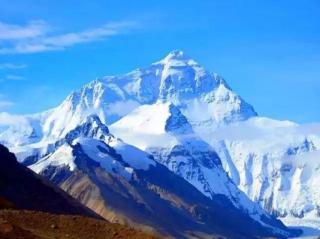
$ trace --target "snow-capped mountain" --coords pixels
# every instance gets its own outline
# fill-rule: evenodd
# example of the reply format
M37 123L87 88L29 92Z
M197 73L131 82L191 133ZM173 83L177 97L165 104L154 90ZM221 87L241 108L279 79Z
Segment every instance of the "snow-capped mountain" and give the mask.
M51 141L63 136L72 129L76 127L85 117L94 113L98 115L103 123L111 124L130 112L137 107L144 104L152 104L160 100L166 102L172 102L184 109L182 113L186 114L191 121L196 120L201 111L203 121L207 123L214 124L243 120L256 115L254 109L231 90L223 79L216 74L211 73L207 71L196 62L180 51L173 51L162 60L153 64L149 67L135 70L125 75L119 76L104 77L96 80L86 85L79 90L72 93L66 98L62 104L55 108L41 114L23 117L24 124L22 129L15 125L4 131L0 136L0 141L9 145L18 145L32 143L42 140ZM23 138L23 140L11 140L12 138L19 139ZM10 134L12 137L5 137Z
M229 198L216 194L212 194L210 199L204 195L186 181L155 161L151 155L125 143L111 134L106 126L102 123L97 115L90 115L79 125L53 144L42 149L37 149L44 155L36 154L35 159L29 167L38 174L43 175L97 213L110 221L123 223L173 236L180 238L189 238L191 232L201 238L207 235L220 235L241 238L251 238L265 236L285 237L296 232L287 230L282 223L264 212L260 207L256 207L255 215L248 214L250 205L257 206L242 193L243 198L247 199L248 207L244 208L235 207L235 203ZM223 174L222 180L233 186L235 196L242 194L227 176L217 155L213 151L208 153L207 158L199 157L209 161L210 166L217 174L218 181ZM180 128L181 122L172 116L167 123L168 130L180 134L188 133L191 127L186 124ZM218 220L223 216L230 218L230 222L226 223ZM170 112L176 112L177 116L183 116L174 108L170 107ZM239 227L239 221L243 222L243 227ZM28 158L20 162L27 163Z
M156 160L187 180L207 197L220 193L234 199L233 204L242 204L241 196L234 194L235 190L230 185L238 185L251 199L260 203L264 208L285 220L290 225L301 224L320 228L319 205L319 192L316 186L319 151L320 132L318 125L306 126L259 117L253 108L231 89L221 76L209 72L181 51L173 51L163 59L143 69L137 69L125 75L103 77L91 82L68 96L59 107L35 115L19 116L18 123L0 127L0 142L8 146L18 155L18 159L32 166L37 159L47 156L57 142L65 139L69 133L84 122L89 115L96 114L103 124L111 125L110 130L128 143L153 154ZM230 184L226 177L216 174L216 167L209 166L215 158L220 158L222 166L235 184ZM2 118L9 118L3 112L0 116L0 126ZM308 202L306 206L300 202ZM214 177L220 178L217 182ZM227 182L227 187L222 186Z

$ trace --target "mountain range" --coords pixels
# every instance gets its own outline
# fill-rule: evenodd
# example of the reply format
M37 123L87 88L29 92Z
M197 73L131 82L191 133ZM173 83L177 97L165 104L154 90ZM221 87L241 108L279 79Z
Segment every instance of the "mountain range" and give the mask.
M205 69L181 51L173 51L163 59L143 69L137 69L124 75L102 77L73 92L57 107L38 114L19 116L19 122L1 128L0 141L16 154L19 162L49 179L72 196L108 220L133 225L137 227L179 237L183 236L213 234L244 237L278 236L287 237L292 233L276 217L291 226L304 226L320 228L319 190L317 185L320 166L317 160L320 156L320 124L301 125L288 121L279 121L259 116L252 106L235 93L222 77ZM230 219L228 223L217 220L224 212ZM226 227L235 229L227 234ZM177 221L172 228L170 219ZM236 226L239 221L246 224Z

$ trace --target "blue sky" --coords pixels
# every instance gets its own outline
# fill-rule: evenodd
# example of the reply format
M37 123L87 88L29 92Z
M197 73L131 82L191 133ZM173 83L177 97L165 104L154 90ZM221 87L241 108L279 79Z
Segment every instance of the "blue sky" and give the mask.
M80 1L70 0L66 1L32 0L0 0L0 110L12 113L34 113L56 106L73 90L100 76L125 73L137 67L142 67L160 59L173 49L181 49L208 69L224 76L231 87L253 106L260 115L281 119L288 119L300 122L311 122L320 121L320 2L316 0L279 0L260 1L252 0L200 0L170 1L164 0Z

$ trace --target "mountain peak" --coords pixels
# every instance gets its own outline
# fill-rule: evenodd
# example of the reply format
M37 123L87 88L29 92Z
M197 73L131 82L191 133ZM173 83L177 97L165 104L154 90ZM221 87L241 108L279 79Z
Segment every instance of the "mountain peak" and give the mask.
M166 60L166 58L169 59L182 59L186 57L186 54L181 50L174 50L170 52L169 53L165 58Z
M160 63L166 65L170 65L174 64L175 65L178 63L183 63L189 65L196 65L197 63L184 52L180 50L174 50L170 52L169 53L165 58L164 58L157 63Z

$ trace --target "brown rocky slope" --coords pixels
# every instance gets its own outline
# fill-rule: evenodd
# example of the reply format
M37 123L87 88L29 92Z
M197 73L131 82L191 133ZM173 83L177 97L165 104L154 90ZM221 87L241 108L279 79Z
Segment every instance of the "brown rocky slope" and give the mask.
M0 210L0 239L16 239L20 238L27 239L49 239L47 238L67 239L124 239L128 238L133 239L152 239L157 237L146 234L135 230L134 229L117 224L109 223L103 220L80 216L70 215L58 215L41 212L18 210Z

